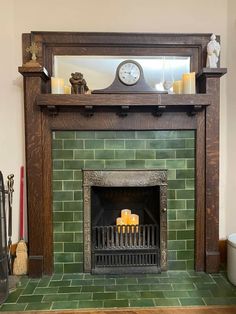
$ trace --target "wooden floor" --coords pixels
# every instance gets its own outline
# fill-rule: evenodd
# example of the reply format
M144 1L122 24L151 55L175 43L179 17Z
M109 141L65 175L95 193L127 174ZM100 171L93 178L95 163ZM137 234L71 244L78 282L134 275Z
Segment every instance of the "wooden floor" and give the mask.
M130 309L108 310L72 310L50 311L28 311L23 313L32 314L48 314L51 312L54 314L236 314L236 306L224 307L209 307L205 306L203 307L187 307L177 308L169 307L154 309ZM14 313L19 313L18 311Z

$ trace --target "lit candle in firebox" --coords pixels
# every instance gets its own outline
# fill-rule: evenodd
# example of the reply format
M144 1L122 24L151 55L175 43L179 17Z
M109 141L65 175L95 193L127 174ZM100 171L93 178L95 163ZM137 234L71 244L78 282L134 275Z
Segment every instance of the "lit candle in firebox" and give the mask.
M139 225L139 216L135 214L131 214L129 218L129 225ZM132 232L134 232L134 227L132 227ZM136 229L136 232L138 232L138 226Z
M131 214L131 210L129 209L124 209L122 210L121 211L121 217L125 224L129 224L129 218Z
M121 227L119 226L125 225L125 224L122 218L121 217L117 217L119 218L116 218L116 225L119 227L117 229L120 234L120 231ZM123 229L125 229L123 226L122 231L122 232L126 231Z

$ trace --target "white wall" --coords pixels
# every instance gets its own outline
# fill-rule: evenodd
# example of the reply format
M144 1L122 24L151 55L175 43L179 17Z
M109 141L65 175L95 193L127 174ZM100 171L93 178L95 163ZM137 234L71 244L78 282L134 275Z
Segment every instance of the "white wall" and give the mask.
M220 35L222 44L221 65L226 67L227 55L227 0L171 0L167 2L159 0L89 0L85 1L73 0L67 2L60 0L43 0L39 1L21 0L0 0L0 9L1 43L2 43L0 59L1 64L0 105L0 168L5 176L12 171L15 175L14 218L13 240L17 242L18 236L19 186L19 177L20 167L24 162L24 137L22 77L17 73L17 68L21 63L21 33L35 31L92 31L136 32L209 33L213 32ZM221 79L221 157L220 238L224 237L228 232L226 228L232 228L226 221L229 212L225 210L230 191L226 193L226 158L228 154L226 136L226 97L226 78ZM235 180L229 177L228 182ZM228 0L232 4L235 0ZM234 213L234 221L236 218L236 213Z
M228 151L227 166L227 197L225 205L226 225L226 231L227 235L231 233L236 233L236 201L235 197L236 191L236 128L236 96L235 92L236 80L236 60L235 62L236 54L236 0L229 0L228 9L228 50L227 59L228 63L227 86L227 127L227 147Z

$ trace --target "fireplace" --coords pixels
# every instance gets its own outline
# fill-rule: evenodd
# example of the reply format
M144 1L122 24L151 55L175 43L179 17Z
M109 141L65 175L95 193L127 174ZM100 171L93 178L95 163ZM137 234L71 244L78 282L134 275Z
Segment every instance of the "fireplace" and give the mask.
M84 201L84 270L94 273L134 273L157 272L167 269L167 215L166 211L167 205L167 175L166 170L142 170L83 170L83 177ZM139 225L131 226L133 225L119 226L115 225L116 218L120 215L120 211L125 208L131 208L133 213L139 216Z
M24 77L26 135L27 193L29 257L29 273L33 278L54 272L79 272L83 271L80 253L75 252L83 246L80 232L70 235L71 228L77 228L83 222L73 223L72 218L81 218L82 214L79 210L82 205L81 198L83 193L80 186L75 193L64 189L63 194L69 198L73 196L78 205L77 209L78 213L69 213L71 205L69 200L65 202L66 210L55 203L53 208L62 214L53 213L52 176L54 170L61 176L71 176L70 165L78 165L77 170L72 170L72 174L79 182L80 168L106 169L116 164L119 169L124 168L143 169L145 164L154 169L163 169L158 163L155 155L152 161L140 148L141 161L129 156L125 162L121 160L88 160L86 151L84 160L53 162L52 153L52 133L63 132L82 132L146 132L195 132L195 160L185 164L191 166L193 170L185 169L190 176L195 168L194 175L191 179L194 186L190 194L191 199L188 203L194 209L194 224L185 225L192 230L186 230L185 235L194 239L188 247L193 251L194 259L192 266L198 271L217 272L219 268L218 226L219 222L219 103L220 77L226 73L226 68L209 69L204 68L206 57L206 48L211 34L133 34L32 32L23 36L23 66L18 69ZM190 69L197 73L197 95L144 94L68 95L50 95L50 78L53 74L53 55L93 55L158 56L162 55L189 56L191 60ZM65 242L60 242L61 237L58 233L55 244L53 233L54 216L63 217ZM69 262L65 265L54 267L53 258L54 252L59 253L57 258L74 258L79 261L74 269ZM29 56L25 49L35 41L39 47L38 63L29 62ZM169 240L181 232L169 233ZM174 200L176 193L169 192L168 196ZM65 172L61 172L62 165L68 167ZM59 191L54 191L54 197L59 197ZM71 152L62 153L66 159ZM189 193L181 192L185 197L189 197ZM105 152L98 152L99 159ZM176 207L179 216L183 215ZM62 228L58 223L58 230ZM174 222L175 227L180 225ZM186 255L180 252L179 256ZM68 187L72 183L66 183Z

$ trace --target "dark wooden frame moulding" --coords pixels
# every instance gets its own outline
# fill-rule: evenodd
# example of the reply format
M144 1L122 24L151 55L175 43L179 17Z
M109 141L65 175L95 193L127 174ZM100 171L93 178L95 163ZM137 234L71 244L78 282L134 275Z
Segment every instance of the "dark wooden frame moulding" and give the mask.
M29 274L32 278L53 273L53 240L52 207L52 172L51 139L53 130L195 130L196 136L196 144L195 207L196 211L195 236L195 267L196 271L217 272L220 264L218 243L219 239L218 229L219 221L219 119L220 77L226 73L226 69L204 69L206 57L206 47L211 34L160 34L128 33L87 33L53 32L32 32L28 34L23 34L23 64L30 60L30 56L25 50L33 41L39 46L39 56L38 61L41 66L25 66L19 67L19 71L24 77L24 86L27 186L28 226L29 256ZM198 95L160 95L156 94L110 95L50 95L50 79L52 75L53 59L54 55L79 55L77 54L98 55L180 55L191 56L191 71L198 73L197 85Z

